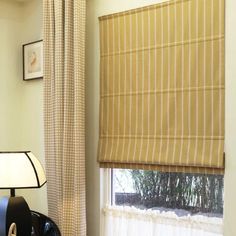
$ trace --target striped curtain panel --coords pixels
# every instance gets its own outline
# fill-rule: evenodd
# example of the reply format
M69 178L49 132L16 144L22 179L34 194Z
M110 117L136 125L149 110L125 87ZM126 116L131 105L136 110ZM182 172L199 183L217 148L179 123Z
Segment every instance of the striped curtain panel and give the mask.
M46 168L48 184L48 205L49 215L58 225L63 236L86 236L85 179L85 30L86 0L80 0L58 1L56 0L43 0L44 27L44 96L45 148Z
M176 0L116 14L100 17L100 132L98 156L101 167L154 169L162 171L174 171L204 173L223 173L224 169L224 90L225 86L224 67L224 0Z

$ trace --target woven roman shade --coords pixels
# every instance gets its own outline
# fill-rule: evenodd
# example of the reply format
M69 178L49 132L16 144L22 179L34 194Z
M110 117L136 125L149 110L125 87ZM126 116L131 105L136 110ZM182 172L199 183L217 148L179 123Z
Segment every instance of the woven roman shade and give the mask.
M162 171L173 171L205 173L223 173L224 167L224 65L224 0L176 0L115 14L100 17L100 132L98 154L98 158L101 167L154 169Z

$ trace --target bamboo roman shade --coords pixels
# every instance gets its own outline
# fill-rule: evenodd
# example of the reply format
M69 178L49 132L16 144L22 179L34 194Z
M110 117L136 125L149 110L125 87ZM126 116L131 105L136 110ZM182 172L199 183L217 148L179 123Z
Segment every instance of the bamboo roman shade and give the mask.
M100 131L98 157L101 167L137 168L154 169L165 171L203 172L212 173L223 173L224 167L224 21L224 0L176 0L116 14L100 17Z

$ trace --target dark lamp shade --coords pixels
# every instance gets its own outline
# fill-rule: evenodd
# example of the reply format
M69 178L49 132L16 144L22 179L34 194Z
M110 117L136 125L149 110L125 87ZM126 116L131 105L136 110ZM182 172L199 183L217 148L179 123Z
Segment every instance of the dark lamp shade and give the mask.
M30 152L0 152L0 189L8 189L13 188L11 189L30 188L39 188L46 183L46 178L44 170L41 164L35 156Z

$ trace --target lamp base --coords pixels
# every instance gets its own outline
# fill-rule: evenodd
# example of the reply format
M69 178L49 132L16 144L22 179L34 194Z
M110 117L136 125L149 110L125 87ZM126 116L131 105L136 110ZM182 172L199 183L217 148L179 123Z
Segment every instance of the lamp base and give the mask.
M7 236L9 228L12 223L15 223L17 227L17 236L31 236L32 225L31 218L31 213L28 205L24 199L23 197L3 197L0 201L0 235L3 236Z

